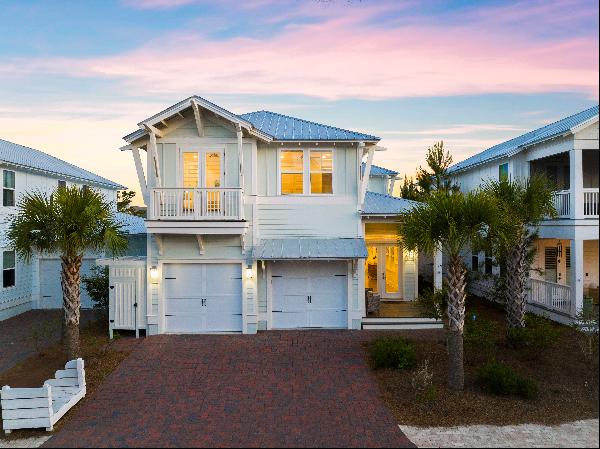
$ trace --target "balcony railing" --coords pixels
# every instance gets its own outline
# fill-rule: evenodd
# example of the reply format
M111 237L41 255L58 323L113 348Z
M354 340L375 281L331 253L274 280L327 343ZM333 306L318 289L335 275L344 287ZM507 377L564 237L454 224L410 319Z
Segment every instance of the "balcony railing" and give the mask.
M559 191L553 192L553 196L554 206L560 218L570 218L570 198L571 194L569 190L563 190Z
M578 198L583 202L583 206L580 210L583 216L574 217L571 201L572 199L573 191L569 190L553 191L553 202L559 218L598 218L599 216L600 204L599 206L600 197L598 188L584 188L582 197Z
M584 200L584 217L589 218L599 218L599 188L583 188Z
M196 221L243 220L242 188L154 188L151 192L151 199L149 220L185 220Z
M529 283L528 302L534 305L540 305L550 310L568 314L570 314L572 309L571 296L571 287L567 285L564 285L543 280L534 279L530 279Z

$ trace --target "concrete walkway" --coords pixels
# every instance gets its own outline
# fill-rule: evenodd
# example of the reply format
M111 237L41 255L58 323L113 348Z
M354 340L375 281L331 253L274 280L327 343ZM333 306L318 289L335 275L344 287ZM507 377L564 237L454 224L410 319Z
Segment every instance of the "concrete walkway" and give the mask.
M435 448L446 447L514 448L521 447L582 447L599 448L599 423L598 419L580 421L554 426L544 426L531 424L510 426L494 426L480 425L476 426L427 428L406 426L400 426L405 435L419 447Z

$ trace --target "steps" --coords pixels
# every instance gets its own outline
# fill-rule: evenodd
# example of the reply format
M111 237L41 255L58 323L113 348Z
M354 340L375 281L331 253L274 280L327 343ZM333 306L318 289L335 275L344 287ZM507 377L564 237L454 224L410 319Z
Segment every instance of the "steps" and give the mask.
M396 318L362 318L362 329L367 330L406 330L429 329L443 329L443 322L434 318L411 318L400 317Z

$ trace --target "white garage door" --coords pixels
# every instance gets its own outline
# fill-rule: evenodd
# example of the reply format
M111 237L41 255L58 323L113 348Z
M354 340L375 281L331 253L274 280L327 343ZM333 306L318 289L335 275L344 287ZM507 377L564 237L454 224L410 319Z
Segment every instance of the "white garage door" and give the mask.
M314 262L275 262L271 265L272 287L272 327L278 329L305 328L347 328L347 262Z
M54 308L62 308L63 304L63 299L61 283L61 263L60 259L40 259L40 284L41 308L53 309ZM82 282L81 287L81 308L92 308L93 304ZM95 266L95 259L83 259L81 270L81 275L90 275L92 266Z
M165 264L163 269L165 300L165 319L166 333L233 332L242 332L242 287L241 264Z

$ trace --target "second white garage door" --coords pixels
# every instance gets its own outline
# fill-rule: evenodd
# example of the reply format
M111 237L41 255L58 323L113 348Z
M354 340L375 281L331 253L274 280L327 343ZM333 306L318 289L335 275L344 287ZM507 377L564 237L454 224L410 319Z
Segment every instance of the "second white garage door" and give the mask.
M40 307L46 309L59 309L63 307L63 298L61 282L61 259L40 259L40 294L41 298ZM93 303L85 288L83 283L81 283L81 291L80 295L81 301L81 308L93 308ZM91 269L95 264L95 259L83 259L80 273L82 276L91 274Z
M163 270L165 305L165 330L169 333L235 332L241 332L243 327L242 318L242 289L241 264L222 264L165 264Z
M314 261L312 262L275 262L271 264L272 292L272 327L276 329L309 328L347 328L347 262L326 262Z

